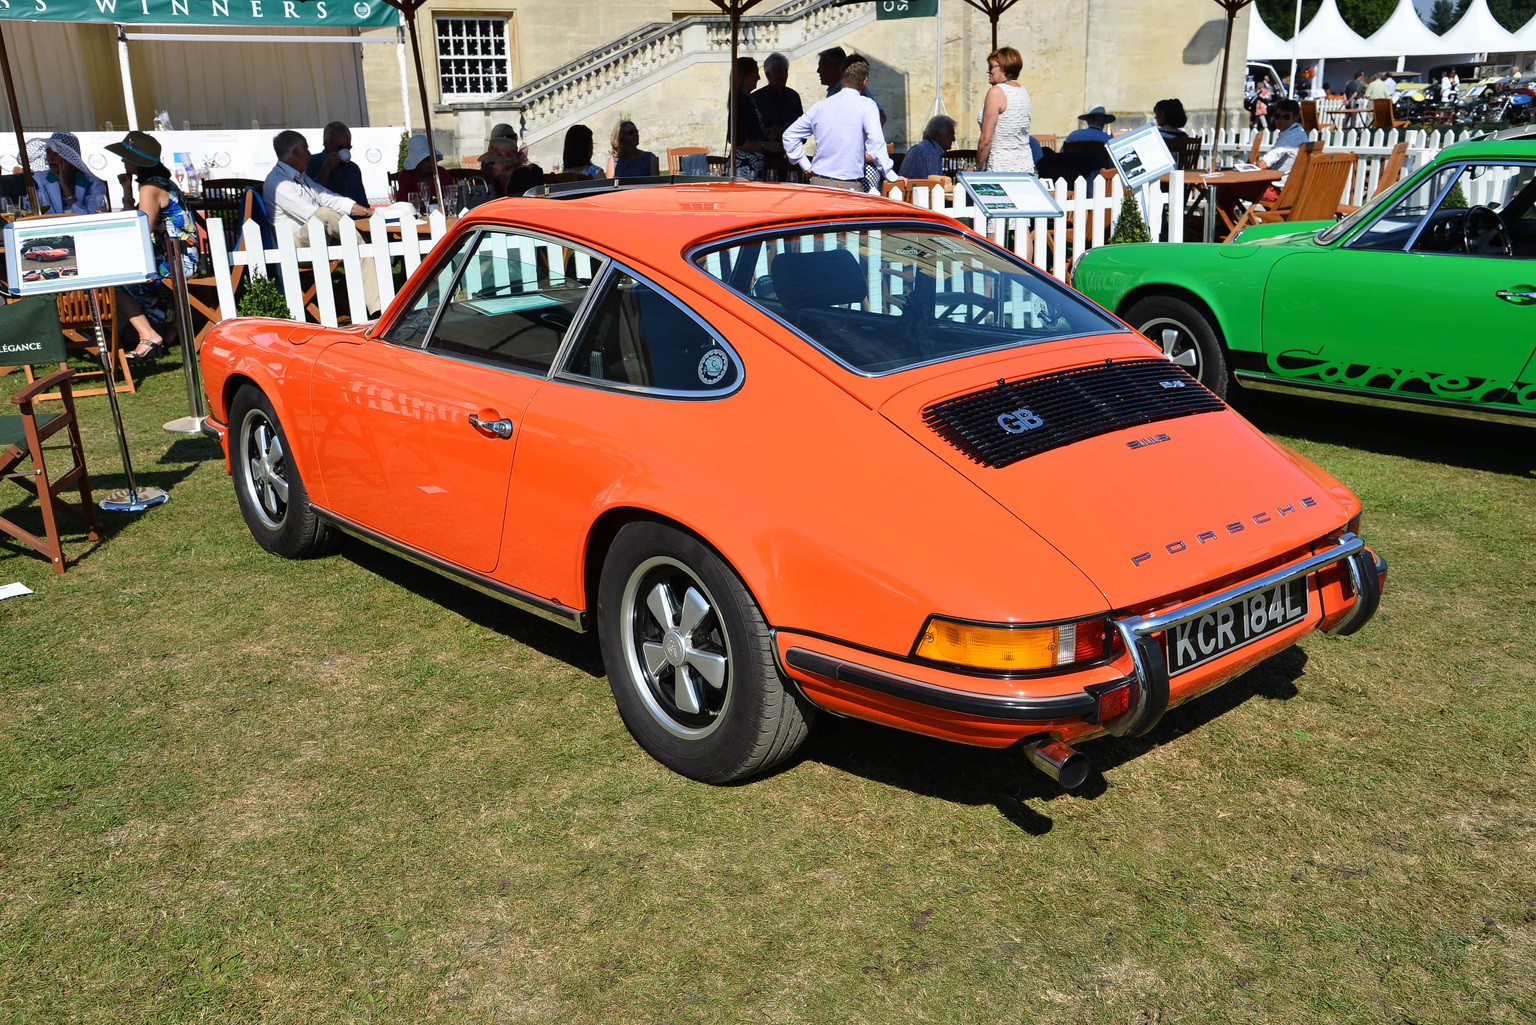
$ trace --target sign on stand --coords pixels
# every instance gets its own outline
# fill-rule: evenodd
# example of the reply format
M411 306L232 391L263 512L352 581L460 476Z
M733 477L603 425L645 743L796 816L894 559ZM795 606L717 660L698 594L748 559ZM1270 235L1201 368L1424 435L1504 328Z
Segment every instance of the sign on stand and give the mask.
M1111 138L1106 147L1128 190L1139 190L1151 182L1176 169L1177 165L1155 122Z
M114 213L23 219L8 222L4 229L7 278L11 294L23 296L141 283L155 277L157 268L150 238L148 217L138 210Z
M108 493L99 503L104 510L138 512L167 501L169 495L159 487L139 487L135 480L115 385L115 373L97 299L97 289L145 282L157 277L158 269L151 241L149 218L136 210L113 213L19 219L5 224L6 268L10 294L22 296L85 290L90 300L98 360L102 368L128 487Z
M1019 172L968 172L959 173L958 181L966 190L974 204L989 218L1042 217L1062 217L1064 212L1035 174Z

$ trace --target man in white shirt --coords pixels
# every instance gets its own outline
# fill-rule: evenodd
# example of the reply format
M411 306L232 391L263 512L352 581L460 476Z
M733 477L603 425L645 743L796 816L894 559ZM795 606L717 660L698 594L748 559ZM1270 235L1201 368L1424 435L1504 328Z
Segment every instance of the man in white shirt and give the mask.
M339 240L339 225L343 216L366 217L372 213L370 209L323 187L305 172L311 158L307 142L300 132L288 130L279 133L272 142L278 161L264 181L263 199L274 229L285 224L292 228L295 244L301 248L309 245L308 226L312 217L325 224L327 238ZM369 317L376 315L380 307L377 278L372 258L362 260L363 291ZM354 322L365 318L354 315Z
M1284 187L1299 150L1309 142L1307 132L1300 126L1300 104L1296 100L1279 100L1274 106L1275 121L1278 134L1273 145L1259 162L1260 166L1270 170L1284 171L1282 178L1274 185L1275 192Z
M839 92L815 104L783 133L784 153L790 162L799 166L809 174L811 184L863 192L866 157L871 158L885 180L905 184L892 167L875 102L860 93L868 80L868 63L857 62L844 69ZM814 161L805 156L804 142L813 135L817 141Z

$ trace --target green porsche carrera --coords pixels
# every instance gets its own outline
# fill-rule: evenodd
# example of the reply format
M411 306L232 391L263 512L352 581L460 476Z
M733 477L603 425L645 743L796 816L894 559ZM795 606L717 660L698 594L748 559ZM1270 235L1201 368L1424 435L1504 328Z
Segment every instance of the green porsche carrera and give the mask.
M1495 419L1536 421L1536 136L1469 141L1447 147L1405 181L1341 221L1261 225L1224 244L1168 243L1106 246L1087 251L1074 270L1072 285L1138 329L1215 392L1226 396L1234 380L1245 386L1292 389Z

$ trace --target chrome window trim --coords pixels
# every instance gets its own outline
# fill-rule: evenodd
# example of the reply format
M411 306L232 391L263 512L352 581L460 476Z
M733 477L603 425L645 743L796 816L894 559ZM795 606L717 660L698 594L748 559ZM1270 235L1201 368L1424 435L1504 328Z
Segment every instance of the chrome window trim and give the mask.
M694 400L709 400L723 398L736 393L746 380L746 366L739 354L723 335L693 309L651 278L614 259L609 259L600 279L596 279L582 308L579 321L575 321L563 341L550 375L550 379L599 389L660 398ZM608 286L610 277L622 272L649 286L690 317L722 348L735 360L738 370L737 380L731 387L706 390L673 390L614 382L562 369L570 358L572 351L585 335L600 295Z
M583 252L597 261L596 269L550 366L542 371L527 367L521 367L489 357L478 357L472 354L449 352L431 346L445 302L440 304L420 347L421 351L439 356L502 369L532 377L551 378L555 367L559 366L568 344L583 329L595 294L606 279L614 261L609 257L584 245L543 232L510 225L491 224L478 226L473 230L472 240L477 247L484 236L494 233L516 234ZM456 287L468 264L467 258L456 273L450 285L449 294Z
M381 328L377 333L369 336L400 348L424 350L428 339L434 334L445 302L440 300L432 316L431 321L418 344L410 345L390 337L388 331ZM484 226L476 226L468 231L459 241L466 245L478 245L479 239L484 232ZM444 294L451 295L463 272L465 266L461 265L454 273ZM404 319L410 308L408 304L388 325L391 329ZM409 298L411 302L415 301L427 286L423 283ZM445 255L433 268L452 259Z
M1090 300L1009 250L995 244L992 240L961 225L923 219L910 220L880 219L821 222L793 222L755 229L741 234L695 244L685 251L683 259L708 281L740 299L806 341L817 352L853 375L871 379L977 356L1040 344L1108 334L1127 334L1122 325ZM890 370L868 371L851 365L772 311L761 305L755 297L735 289L728 282L707 272L700 263L700 257L725 248L785 237L789 233L811 234L849 230L928 230L961 238L970 243L979 243L1029 274L1066 293L1065 298L1081 303L1087 313L1105 319L1104 330L1055 335L1030 342L1016 341L905 365Z

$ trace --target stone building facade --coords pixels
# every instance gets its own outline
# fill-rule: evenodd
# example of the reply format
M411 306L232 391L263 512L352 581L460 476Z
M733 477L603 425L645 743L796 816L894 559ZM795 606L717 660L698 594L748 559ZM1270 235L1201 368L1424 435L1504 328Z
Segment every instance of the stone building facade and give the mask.
M521 126L534 158L548 167L558 162L563 131L579 121L594 129L602 152L612 125L622 117L636 121L648 150L694 144L724 153L729 53L727 22L709 0L440 0L421 9L418 20L435 135L449 160L479 154L491 125L502 120ZM1032 0L1009 9L999 24L999 43L1016 47L1025 56L1021 80L1032 94L1035 132L1062 135L1078 126L1077 114L1101 104L1131 126L1149 119L1152 105L1162 97L1181 97L1196 126L1208 122L1215 105L1224 27L1222 9L1209 0ZM962 0L938 0L938 17L881 19L879 9L895 2L838 5L832 0L770 0L753 9L744 26L741 53L761 59L777 49L791 58L790 82L808 105L823 94L815 75L816 53L832 45L862 53L872 61L870 88L888 115L887 136L899 151L918 139L928 116L939 109L958 120L959 147L974 146L991 41L989 20ZM374 124L403 123L399 68L393 47L361 47L368 120ZM1238 19L1228 90L1230 110L1240 101L1247 14ZM420 107L412 74L409 121L419 130Z

